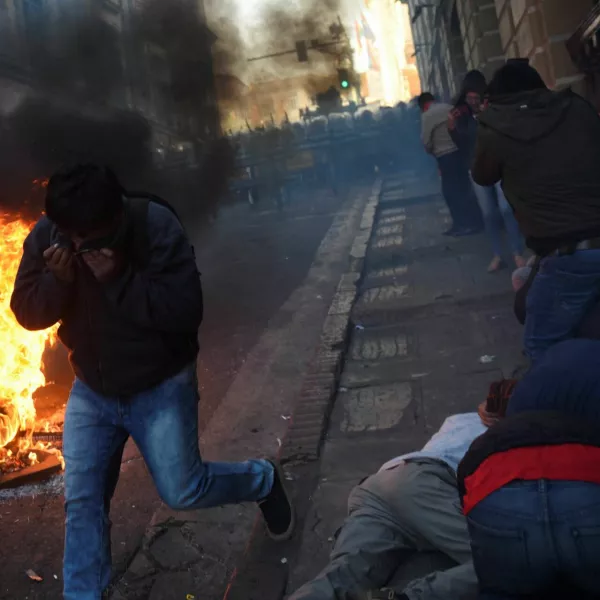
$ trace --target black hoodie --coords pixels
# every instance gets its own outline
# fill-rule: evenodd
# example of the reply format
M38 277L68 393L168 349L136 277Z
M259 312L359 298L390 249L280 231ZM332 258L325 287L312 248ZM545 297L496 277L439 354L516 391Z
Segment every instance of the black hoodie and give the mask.
M495 98L487 109L480 115L476 149L472 170L473 178L478 184L488 186L502 180L504 192L513 209L530 248L544 256L562 245L600 236L600 117L584 99L569 90L558 92L543 89Z

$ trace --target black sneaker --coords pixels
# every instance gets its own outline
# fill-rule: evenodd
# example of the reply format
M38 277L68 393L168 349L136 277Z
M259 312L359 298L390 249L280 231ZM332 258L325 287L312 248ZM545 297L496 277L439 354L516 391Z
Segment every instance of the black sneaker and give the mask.
M274 471L274 477L273 486L268 496L263 500L258 503L259 507L263 514L267 529L268 534L274 541L283 541L288 539L292 536L295 526L295 514L293 505L284 484L284 475L280 466L272 461L268 461L273 465Z

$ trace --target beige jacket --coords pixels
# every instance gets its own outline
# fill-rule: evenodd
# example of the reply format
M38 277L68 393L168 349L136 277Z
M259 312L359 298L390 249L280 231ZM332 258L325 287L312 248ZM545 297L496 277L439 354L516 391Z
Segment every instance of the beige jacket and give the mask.
M433 103L427 111L422 114L422 141L425 146L426 150L432 154L437 158L449 154L458 150L450 135L447 125L448 116L453 107L445 103Z

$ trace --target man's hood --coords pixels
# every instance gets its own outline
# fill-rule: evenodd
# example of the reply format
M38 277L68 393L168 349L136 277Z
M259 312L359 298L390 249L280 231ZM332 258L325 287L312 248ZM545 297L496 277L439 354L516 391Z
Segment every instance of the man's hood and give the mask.
M569 90L555 92L548 90L536 90L522 93L495 97L489 107L479 116L479 122L502 135L523 142L533 142L548 135L562 123L572 104L574 94Z

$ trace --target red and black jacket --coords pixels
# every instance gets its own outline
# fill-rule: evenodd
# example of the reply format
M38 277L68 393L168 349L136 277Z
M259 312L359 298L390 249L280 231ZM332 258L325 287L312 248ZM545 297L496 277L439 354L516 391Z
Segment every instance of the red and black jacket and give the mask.
M600 448L600 423L595 420L586 420L557 411L529 411L510 416L500 421L479 437L474 440L459 466L457 473L459 494L462 502L467 492L465 481L469 476L473 475L484 461L493 455L515 449L539 446L556 446L570 444L575 444Z

